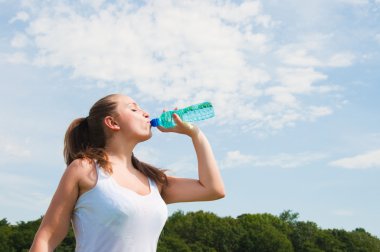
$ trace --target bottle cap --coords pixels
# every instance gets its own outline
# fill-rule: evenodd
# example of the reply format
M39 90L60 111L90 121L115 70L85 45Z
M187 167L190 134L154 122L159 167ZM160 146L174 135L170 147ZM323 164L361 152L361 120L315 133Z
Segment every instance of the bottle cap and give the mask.
M156 127L160 125L159 123L159 119L157 118L155 118L150 121L152 127Z

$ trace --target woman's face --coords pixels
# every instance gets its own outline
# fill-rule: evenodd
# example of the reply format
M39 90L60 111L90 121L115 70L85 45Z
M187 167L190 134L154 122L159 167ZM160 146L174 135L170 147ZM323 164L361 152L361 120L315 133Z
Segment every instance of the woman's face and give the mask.
M144 141L149 139L152 135L151 126L150 121L149 114L140 108L136 102L128 96L121 95L116 98L118 103L117 110L118 116L115 117L116 122L118 123L120 128L120 132L128 139L135 139L139 141Z

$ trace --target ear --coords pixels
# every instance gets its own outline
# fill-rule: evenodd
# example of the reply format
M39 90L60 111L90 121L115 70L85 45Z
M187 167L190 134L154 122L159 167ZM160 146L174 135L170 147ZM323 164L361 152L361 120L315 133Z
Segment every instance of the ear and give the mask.
M104 118L104 122L106 126L107 127L113 131L117 131L120 130L120 126L119 125L114 119L112 116L107 116Z

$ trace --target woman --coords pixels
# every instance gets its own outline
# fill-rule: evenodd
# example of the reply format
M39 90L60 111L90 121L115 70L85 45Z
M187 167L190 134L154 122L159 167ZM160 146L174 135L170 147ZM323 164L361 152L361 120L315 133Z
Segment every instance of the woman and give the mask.
M196 126L183 122L177 115L173 115L176 124L174 128L166 129L159 127L161 132L174 132L191 137L197 156L199 180L166 176L163 171L138 160L133 156L133 149L139 143L149 139L152 135L149 114L140 108L131 97L119 94L113 94L105 97L96 102L90 110L88 117L74 120L66 132L64 144L64 155L67 166L48 209L36 234L30 252L53 251L65 237L72 222L76 239L76 251L91 252L156 251L159 236L167 218L167 204L178 202L207 201L224 197L224 186L211 148L205 136Z

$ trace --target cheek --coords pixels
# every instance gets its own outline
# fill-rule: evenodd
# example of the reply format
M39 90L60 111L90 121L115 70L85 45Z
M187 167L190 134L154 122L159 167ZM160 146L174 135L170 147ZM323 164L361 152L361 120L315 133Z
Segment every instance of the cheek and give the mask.
M122 133L123 132L127 133L133 131L136 126L136 122L135 122L133 117L130 115L126 114L125 113L119 122Z
M138 115L131 114L127 114L123 119L123 131L127 134L138 134L142 132L143 131L145 131L150 128L148 124L143 120L140 118L138 118Z

